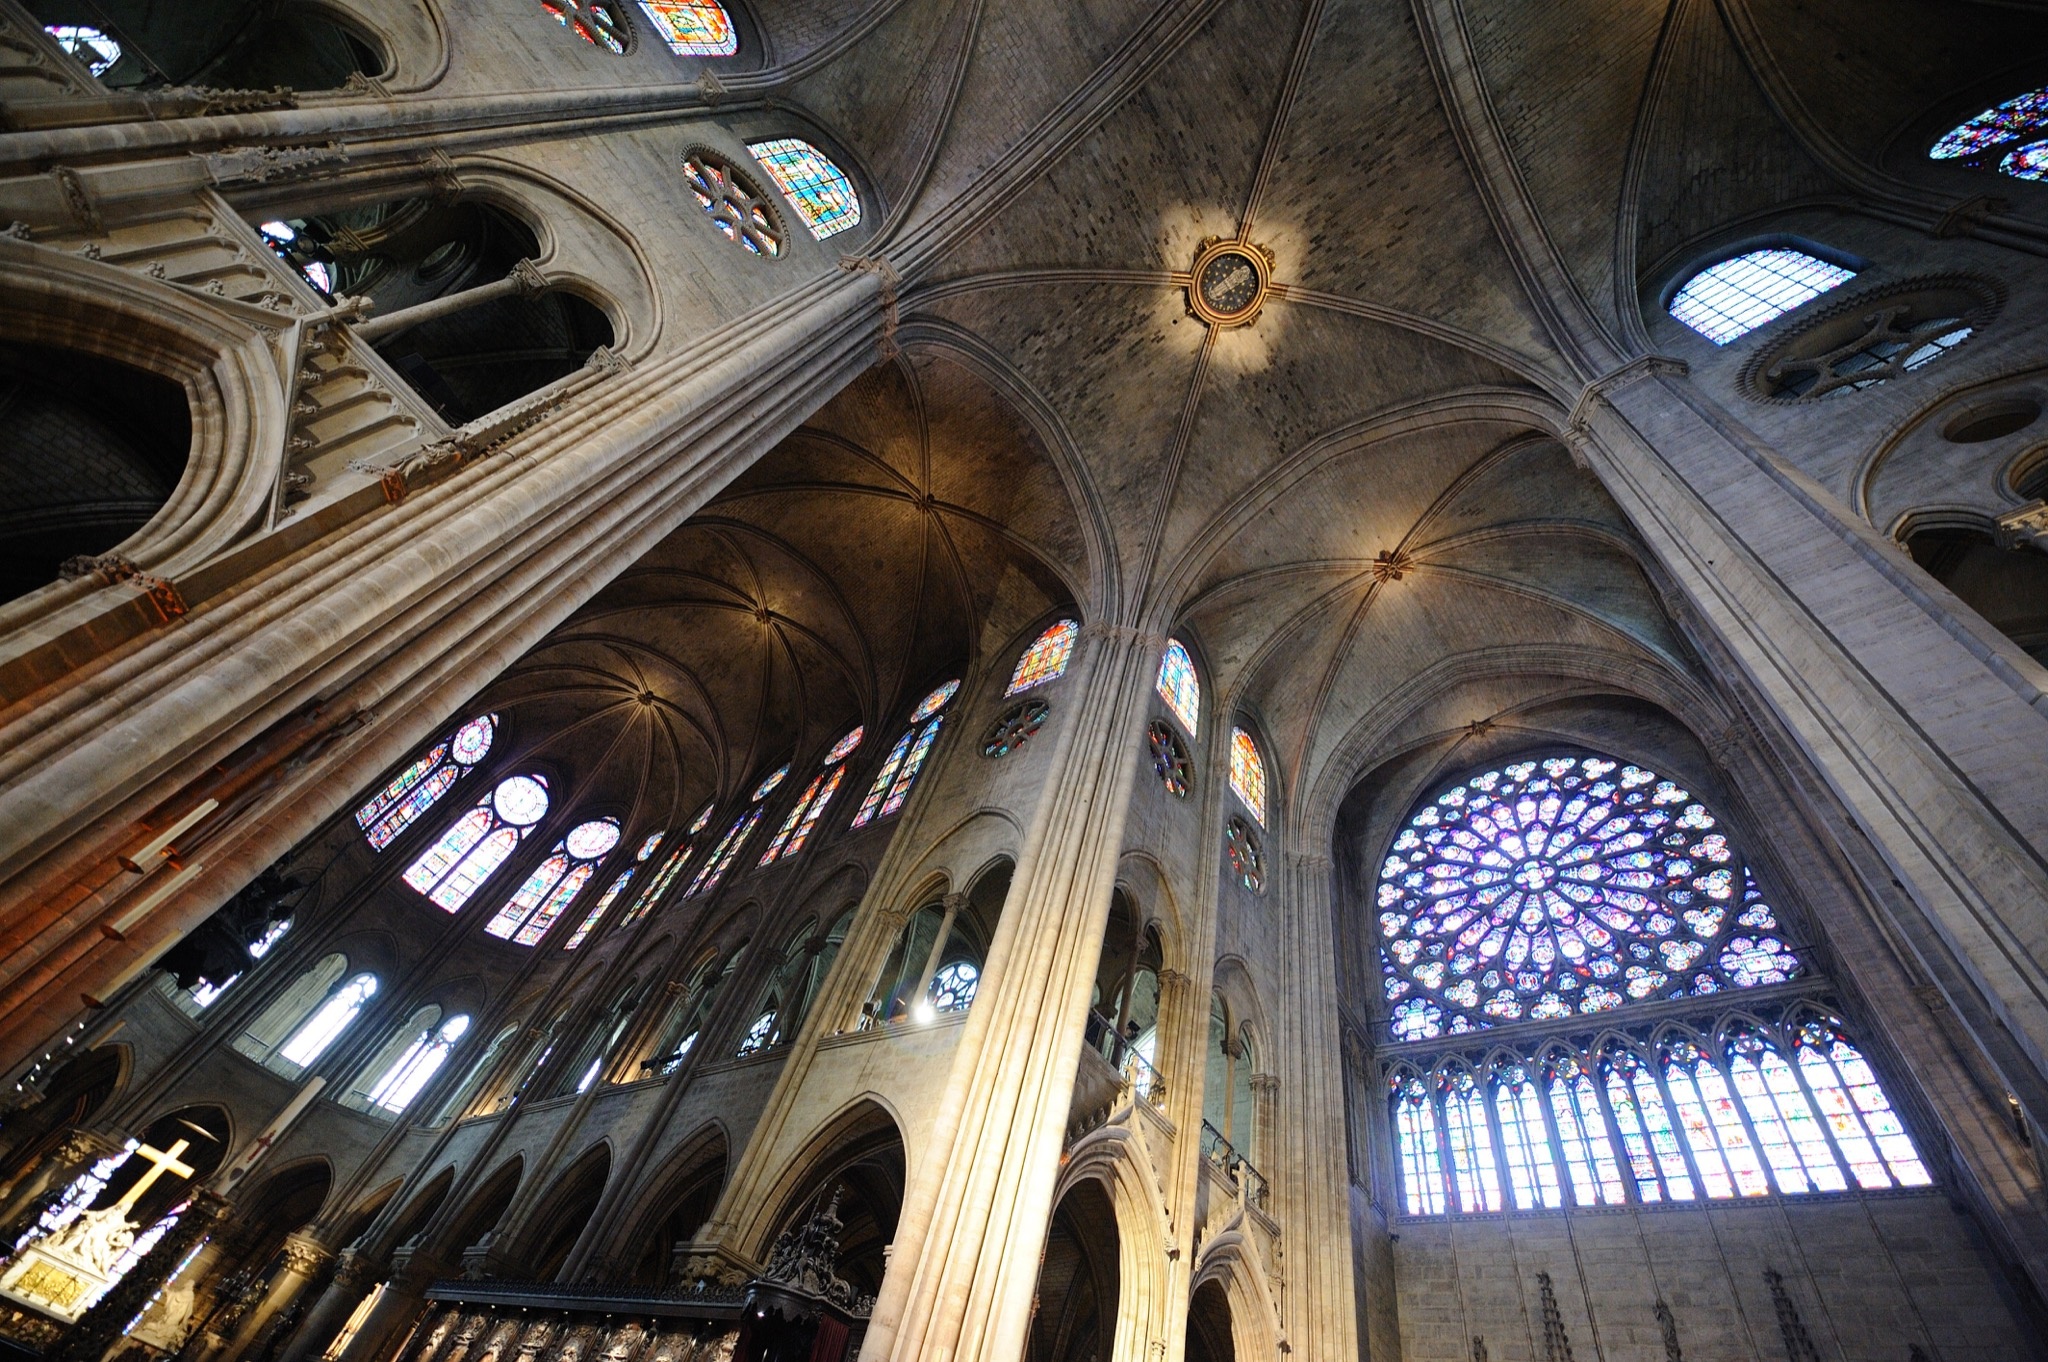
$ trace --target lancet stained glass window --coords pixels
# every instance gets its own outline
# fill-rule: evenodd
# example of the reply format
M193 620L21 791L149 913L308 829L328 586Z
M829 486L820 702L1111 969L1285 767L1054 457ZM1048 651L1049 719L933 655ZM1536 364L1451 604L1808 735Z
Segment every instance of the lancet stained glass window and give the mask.
M611 907L624 893L633 882L640 866L652 856L663 841L665 833L657 832L646 838L637 851L633 862L618 874L606 891L593 906L563 946L564 951L576 949L587 939L603 919Z
M695 848L693 843L686 843L673 851L656 874L639 893L624 920L624 925L631 926L645 918L690 861Z
M1056 622L1040 634L1018 660L1004 695L1011 696L1030 688L1059 678L1067 667L1078 633L1078 624L1069 618Z
M489 753L495 734L497 715L485 714L473 719L408 765L355 813L356 820L373 850L382 851Z
M1856 272L1790 248L1772 248L1753 251L1715 263L1692 276L1671 300L1669 314L1717 345L1724 345L1852 279Z
M484 927L488 934L529 947L539 942L595 874L599 861L615 847L622 834L617 820L606 818L580 823L568 833Z
M1190 735L1198 735L1201 699L1199 679L1189 652L1178 639L1169 639L1161 664L1155 687L1175 716Z
M639 0L640 7L667 45L680 56L731 56L738 50L738 35L730 15L716 0Z
M1261 827L1265 825L1267 813L1267 780L1262 758L1254 739L1242 727L1233 727L1231 735L1230 764L1230 787Z
M693 897L716 888L754 827L762 820L763 809L757 804L744 813L730 828L711 855L704 863L684 896Z
M760 860L759 865L767 866L780 857L793 856L800 852L820 817L842 783L845 773L845 766L835 766L816 776L790 811L781 827Z
M940 729L944 716L941 712L959 690L960 682L954 679L937 688L921 700L910 716L910 726L898 740L885 759L851 824L855 828L864 826L878 817L889 817L902 807Z
M536 774L509 777L455 823L404 872L405 882L450 913L460 910L479 886L497 869L546 813L549 802L545 778Z
M1809 1002L1794 1001L1772 1022L1735 1014L1702 1029L1667 1026L1654 1049L1611 1039L1589 1051L1551 1047L1538 1062L1501 1051L1476 1073L1453 1058L1430 1074L1400 1066L1389 1075L1390 1111L1408 1215L1496 1209L1502 1172L1515 1210L1579 1206L1667 1203L1840 1193L1853 1186L1871 1190L1928 1187L1932 1179L1872 1070L1837 1016ZM1490 1114L1476 1099L1491 1091Z
M1382 867L1377 897L1385 990L1396 1040L1424 1039L1509 1022L1607 1011L1627 1001L1695 996L1789 980L1802 972L1801 961L1779 936L1776 916L1730 848L1711 813L1686 790L1650 771L1603 757L1561 755L1482 772L1451 788L1410 816Z
M2028 92L1982 112L1946 133L1929 151L1930 159L1954 160L1971 169L1995 169L2018 178L2032 180L2048 179L2048 88Z
M368 1094L369 1101L388 1112L402 1113L438 1072L455 1046L468 1031L472 1020L466 1014L458 1014L418 1037L377 1081Z
M379 984L375 974L363 973L355 976L339 987L308 1017L299 1025L277 1052L280 1058L302 1068L312 1063L353 1023L365 1004L378 990Z
M798 212L815 238L822 240L858 225L862 213L858 196L844 172L812 144L797 138L781 138L748 144L748 148Z

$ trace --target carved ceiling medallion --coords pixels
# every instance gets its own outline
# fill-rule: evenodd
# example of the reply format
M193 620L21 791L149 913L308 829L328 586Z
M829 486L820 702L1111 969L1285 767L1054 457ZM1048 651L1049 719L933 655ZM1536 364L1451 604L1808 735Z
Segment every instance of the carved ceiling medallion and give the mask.
M1189 276L1188 307L1191 314L1209 326L1221 328L1247 324L1255 319L1271 287L1274 258L1269 250L1249 243L1210 238L1198 252Z

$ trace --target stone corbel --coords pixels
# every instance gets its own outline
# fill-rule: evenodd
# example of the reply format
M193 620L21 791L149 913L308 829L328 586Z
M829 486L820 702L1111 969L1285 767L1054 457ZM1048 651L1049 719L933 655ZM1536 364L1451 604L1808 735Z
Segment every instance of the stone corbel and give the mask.
M190 153L202 159L211 183L217 187L270 183L274 181L293 178L325 167L348 164L349 156L340 142L331 141L326 143L293 147L228 147L214 152Z
M2031 547L2048 553L2048 501L2037 499L1998 517L1994 530L1994 537L1999 547L2010 550Z

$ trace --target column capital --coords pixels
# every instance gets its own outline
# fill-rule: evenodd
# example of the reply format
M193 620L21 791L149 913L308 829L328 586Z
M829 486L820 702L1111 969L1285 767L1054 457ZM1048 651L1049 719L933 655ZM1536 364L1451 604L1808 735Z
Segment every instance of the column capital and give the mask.
M379 1265L372 1259L356 1248L347 1248L339 1256L339 1261L332 1279L332 1288L346 1291L353 1291L366 1287L380 1275Z
M940 905L944 911L957 914L969 905L969 896L964 893L956 892L944 895L940 901Z
M1263 1100L1271 1100L1277 1096L1281 1081L1278 1075L1270 1073L1256 1073L1249 1076L1248 1083L1254 1097Z
M305 1235L294 1233L286 1237L283 1246L286 1270L302 1278L311 1278L335 1256L325 1244Z

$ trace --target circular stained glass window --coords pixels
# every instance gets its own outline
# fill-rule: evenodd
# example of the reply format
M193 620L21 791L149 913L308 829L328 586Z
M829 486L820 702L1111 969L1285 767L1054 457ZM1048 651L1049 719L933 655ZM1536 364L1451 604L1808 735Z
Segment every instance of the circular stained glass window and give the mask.
M542 9L583 40L615 54L625 54L632 39L632 28L618 0L540 0Z
M913 724L920 722L946 705L958 691L961 683L957 680L952 680L939 687L925 697L911 714L909 722Z
M549 806L549 798L544 781L539 777L513 776L500 783L493 796L496 812L507 822L515 826L524 827L534 824L545 814Z
M787 776L789 767L787 763L764 778L750 797L752 802L758 802L774 790Z
M463 726L455 736L451 746L451 754L456 761L464 765L473 765L487 754L494 739L496 719L494 715L482 715Z
M1148 739L1154 770L1169 792L1179 798L1185 799L1190 791L1192 781L1190 761L1177 735L1164 720L1153 720L1148 729Z
M683 167L686 184L716 228L730 240L754 254L770 257L780 256L785 234L773 206L746 177L709 151L697 150L685 157Z
M1381 871L1378 899L1385 987L1397 1039L1418 1039L1506 1022L1606 1011L1629 1001L1694 996L1790 979L1800 963L1776 933L1778 922L1709 811L1691 793L1651 771L1599 756L1558 755L1475 775L1422 806L1401 830Z
M1262 893L1264 884L1264 862L1257 838L1248 825L1240 818L1233 816L1226 826L1226 850L1232 870L1244 888L1254 893Z
M65 52L82 62L94 78L101 76L121 58L122 50L120 44L98 28L84 25L46 25L45 29Z
M609 818L582 823L571 830L564 841L570 856L580 859L593 859L604 855L616 846L621 836L620 826Z
M839 740L830 750L826 756L823 764L828 767L837 764L858 748L864 736L864 726L857 726Z
M1013 706L996 719L984 742L982 750L984 757L1001 758L1020 747L1040 730L1050 713L1049 705L1042 701L1033 701Z

